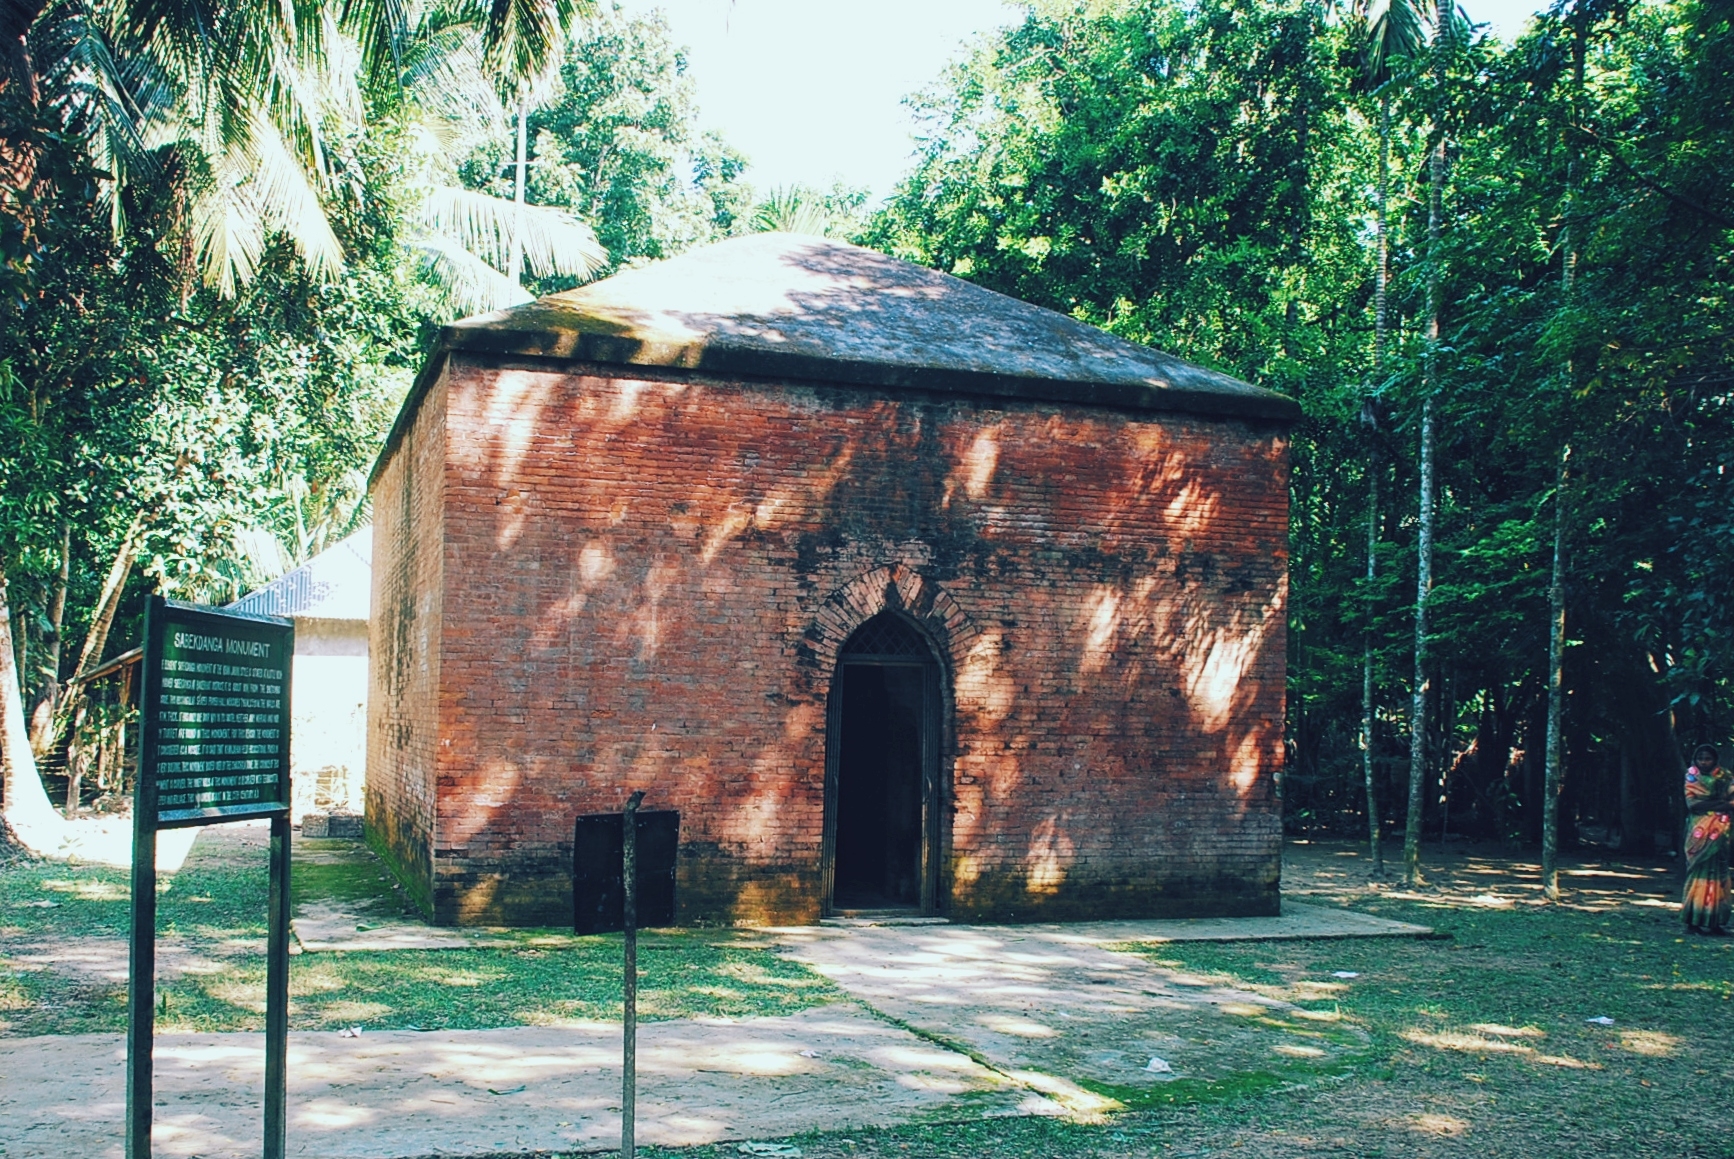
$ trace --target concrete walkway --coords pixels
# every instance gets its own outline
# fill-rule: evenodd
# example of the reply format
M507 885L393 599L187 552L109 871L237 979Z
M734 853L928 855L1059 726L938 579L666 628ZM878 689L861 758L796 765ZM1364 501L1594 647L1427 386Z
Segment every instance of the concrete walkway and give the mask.
M1022 926L886 925L850 928L821 927L779 931L784 953L823 974L859 1001L940 1043L979 1059L1001 1073L1049 1096L1075 1114L1097 1114L1120 1106L1100 1091L1138 1091L1180 1078L1217 1079L1238 1071L1301 1059L1321 1066L1366 1046L1361 1032L1326 1017L1158 965L1147 956L1114 948L1180 942L1425 936L1428 928L1323 907L1285 904L1282 917L1177 921L1124 921ZM1321 979L1312 989L1321 998L1346 988L1341 980Z
M1196 942L1232 941L1236 942L1379 937L1427 937L1433 932L1429 927L1391 920L1329 906L1307 904L1284 899L1281 916L1244 918L1167 919L1105 921L980 928L1006 930L1065 943L1090 944ZM820 928L853 929L886 927L944 929L951 924L939 919L887 920L855 918L826 920Z
M1296 1067L1296 1077L1363 1047L1359 1030L1265 997L1217 985L1122 947L1186 940L1416 936L1423 929L1322 907L1290 905L1284 918L1189 922L1113 922L1021 927L955 926L811 927L776 931L779 951L832 978L857 1003L835 1004L783 1018L662 1022L641 1026L638 1138L666 1145L780 1137L803 1131L1026 1114L1098 1115L1160 1082ZM290 1155L327 1159L608 1149L619 1140L620 1030L606 1023L562 1027L430 1032L298 1033L290 1036ZM7 1158L122 1155L125 1045L118 1034L0 1039L0 1154ZM257 1034L172 1034L157 1039L157 1155L223 1159L258 1154L264 1044ZM387 945L404 945L394 932L352 929ZM1347 984L1326 978L1316 985L1321 998Z

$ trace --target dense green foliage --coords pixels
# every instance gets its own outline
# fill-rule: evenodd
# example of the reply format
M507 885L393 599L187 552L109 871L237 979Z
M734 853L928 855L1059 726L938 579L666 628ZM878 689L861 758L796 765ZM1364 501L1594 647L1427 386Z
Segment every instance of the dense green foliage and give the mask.
M525 294L503 272L521 251L529 290L558 289L606 269L660 257L749 226L755 206L741 155L696 127L695 91L660 16L629 17L610 5L571 24L561 52L543 48L529 85L527 243L513 244L513 83L495 59L496 31L464 4L402 9L397 49L367 63L349 26L294 30L255 27L250 9L223 7L211 31L164 23L154 35L126 23L133 8L120 0L88 7L51 2L30 29L37 93L0 76L0 159L15 177L0 202L0 606L10 611L25 712L66 709L56 684L73 676L83 644L108 655L131 646L147 592L222 603L300 563L367 521L365 475L437 327L480 301ZM601 266L536 245L571 225L606 250ZM103 589L117 558L128 576L115 629L103 634ZM64 721L32 738L51 767L68 734ZM249 92L247 78L266 74L304 86L291 95ZM514 20L572 7L568 0L520 0ZM397 17L346 5L359 20Z
M1732 664L1727 578L1734 566L1728 457L1734 423L1730 321L1734 37L1725 8L1701 3L1563 3L1510 48L1460 29L1421 58L1391 61L1393 209L1393 359L1375 379L1371 343L1378 100L1362 81L1366 26L1318 3L1107 0L1035 6L1023 24L984 44L924 99L925 153L871 233L873 243L1297 396L1307 415L1294 441L1289 806L1291 823L1361 829L1359 733L1363 642L1373 642L1379 706L1374 742L1388 818L1399 817L1405 782L1414 571L1416 427L1423 390L1428 145L1442 123L1450 160L1440 259L1443 317L1438 356L1440 504L1432 607L1436 696L1427 722L1433 775L1449 777L1450 822L1430 791L1429 822L1510 837L1538 831L1555 483L1561 450L1570 445L1566 519L1568 617L1565 815L1646 845L1668 827L1682 744L1728 736ZM1379 477L1379 581L1365 581L1370 471Z
M714 134L696 130L697 91L659 13L631 20L615 12L587 28L563 67L561 94L529 118L539 164L532 173L530 187L538 200L567 207L595 227L615 266L663 258L732 231L751 203L751 194L741 180L747 161Z
M246 9L221 7L213 30L125 25L125 2L48 5L30 31L36 93L0 76L0 160L16 178L0 197L0 552L30 692L70 672L75 649L50 650L63 561L68 558L66 639L81 639L115 555L137 563L112 651L133 635L126 613L147 589L225 600L365 520L364 473L430 334L464 303L548 290L749 228L841 233L1295 395L1306 413L1294 439L1288 808L1294 826L1360 829L1361 665L1370 651L1377 702L1372 742L1386 821L1401 820L1412 729L1427 736L1428 824L1515 838L1539 833L1555 517L1566 581L1565 818L1644 846L1672 828L1682 745L1728 737L1734 688L1734 482L1726 472L1733 422L1734 24L1709 0L1562 0L1515 45L1429 27L1431 5L1308 0L1037 0L1018 23L983 40L915 104L924 136L915 170L870 220L858 191L784 189L755 202L741 155L697 128L695 87L663 20L603 7L549 40L575 10L569 0L517 0L499 21L471 5L347 6L319 29L259 24ZM1432 397L1439 462L1428 712L1412 721L1419 414ZM1388 355L1374 368L1374 278L1381 223L1392 256ZM1428 241L1429 154L1442 135L1448 160L1438 246ZM1390 210L1376 218L1381 139L1390 150ZM1436 275L1442 330L1426 339L1427 287ZM516 212L518 117L525 123L524 210ZM1378 578L1367 580L1370 520Z
M0 417L13 435L0 450L0 495L4 495L7 576L28 637L39 630L60 565L60 525L70 525L75 561L68 615L73 640L131 520L145 514L142 582L187 598L231 600L286 561L304 559L348 531L363 515L365 469L419 359L420 340L435 304L385 234L356 219L348 264L336 278L314 278L286 244L265 250L255 277L232 298L205 290L180 303L180 281L146 227L116 238L87 201L88 216L69 212L45 230L47 258L31 269L27 287L0 316L7 354L0 362Z

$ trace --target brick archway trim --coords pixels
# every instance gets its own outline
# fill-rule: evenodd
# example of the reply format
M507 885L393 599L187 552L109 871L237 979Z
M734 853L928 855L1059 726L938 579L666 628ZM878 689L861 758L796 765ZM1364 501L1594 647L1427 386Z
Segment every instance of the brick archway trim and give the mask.
M806 634L806 642L823 672L834 668L838 654L851 635L868 620L886 610L900 610L926 629L945 654L949 667L954 671L965 659L980 630L949 592L935 581L900 562L881 566L859 575L827 597Z

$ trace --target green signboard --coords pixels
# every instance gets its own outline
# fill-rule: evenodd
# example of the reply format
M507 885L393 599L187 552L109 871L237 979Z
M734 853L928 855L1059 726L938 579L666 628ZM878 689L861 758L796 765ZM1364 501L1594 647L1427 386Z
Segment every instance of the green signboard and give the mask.
M293 628L289 621L244 616L163 601L151 608L144 656L143 745L140 779L157 829L274 815L287 809L289 800L289 668L293 647Z
M271 828L267 913L266 1076L263 1157L281 1159L285 1146L289 904L290 680L294 642L292 621L173 602L154 596L147 607L142 664L140 748L135 789L128 1031L127 1159L151 1159L152 1129L157 832L162 829L269 818Z

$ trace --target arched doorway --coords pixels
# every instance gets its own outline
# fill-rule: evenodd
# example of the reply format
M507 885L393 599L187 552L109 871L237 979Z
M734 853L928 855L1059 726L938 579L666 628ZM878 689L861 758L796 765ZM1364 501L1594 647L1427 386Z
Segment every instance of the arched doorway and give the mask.
M895 910L937 914L940 799L941 670L935 651L920 629L903 615L888 611L871 618L850 637L840 652L828 707L825 867L826 906L829 913Z

